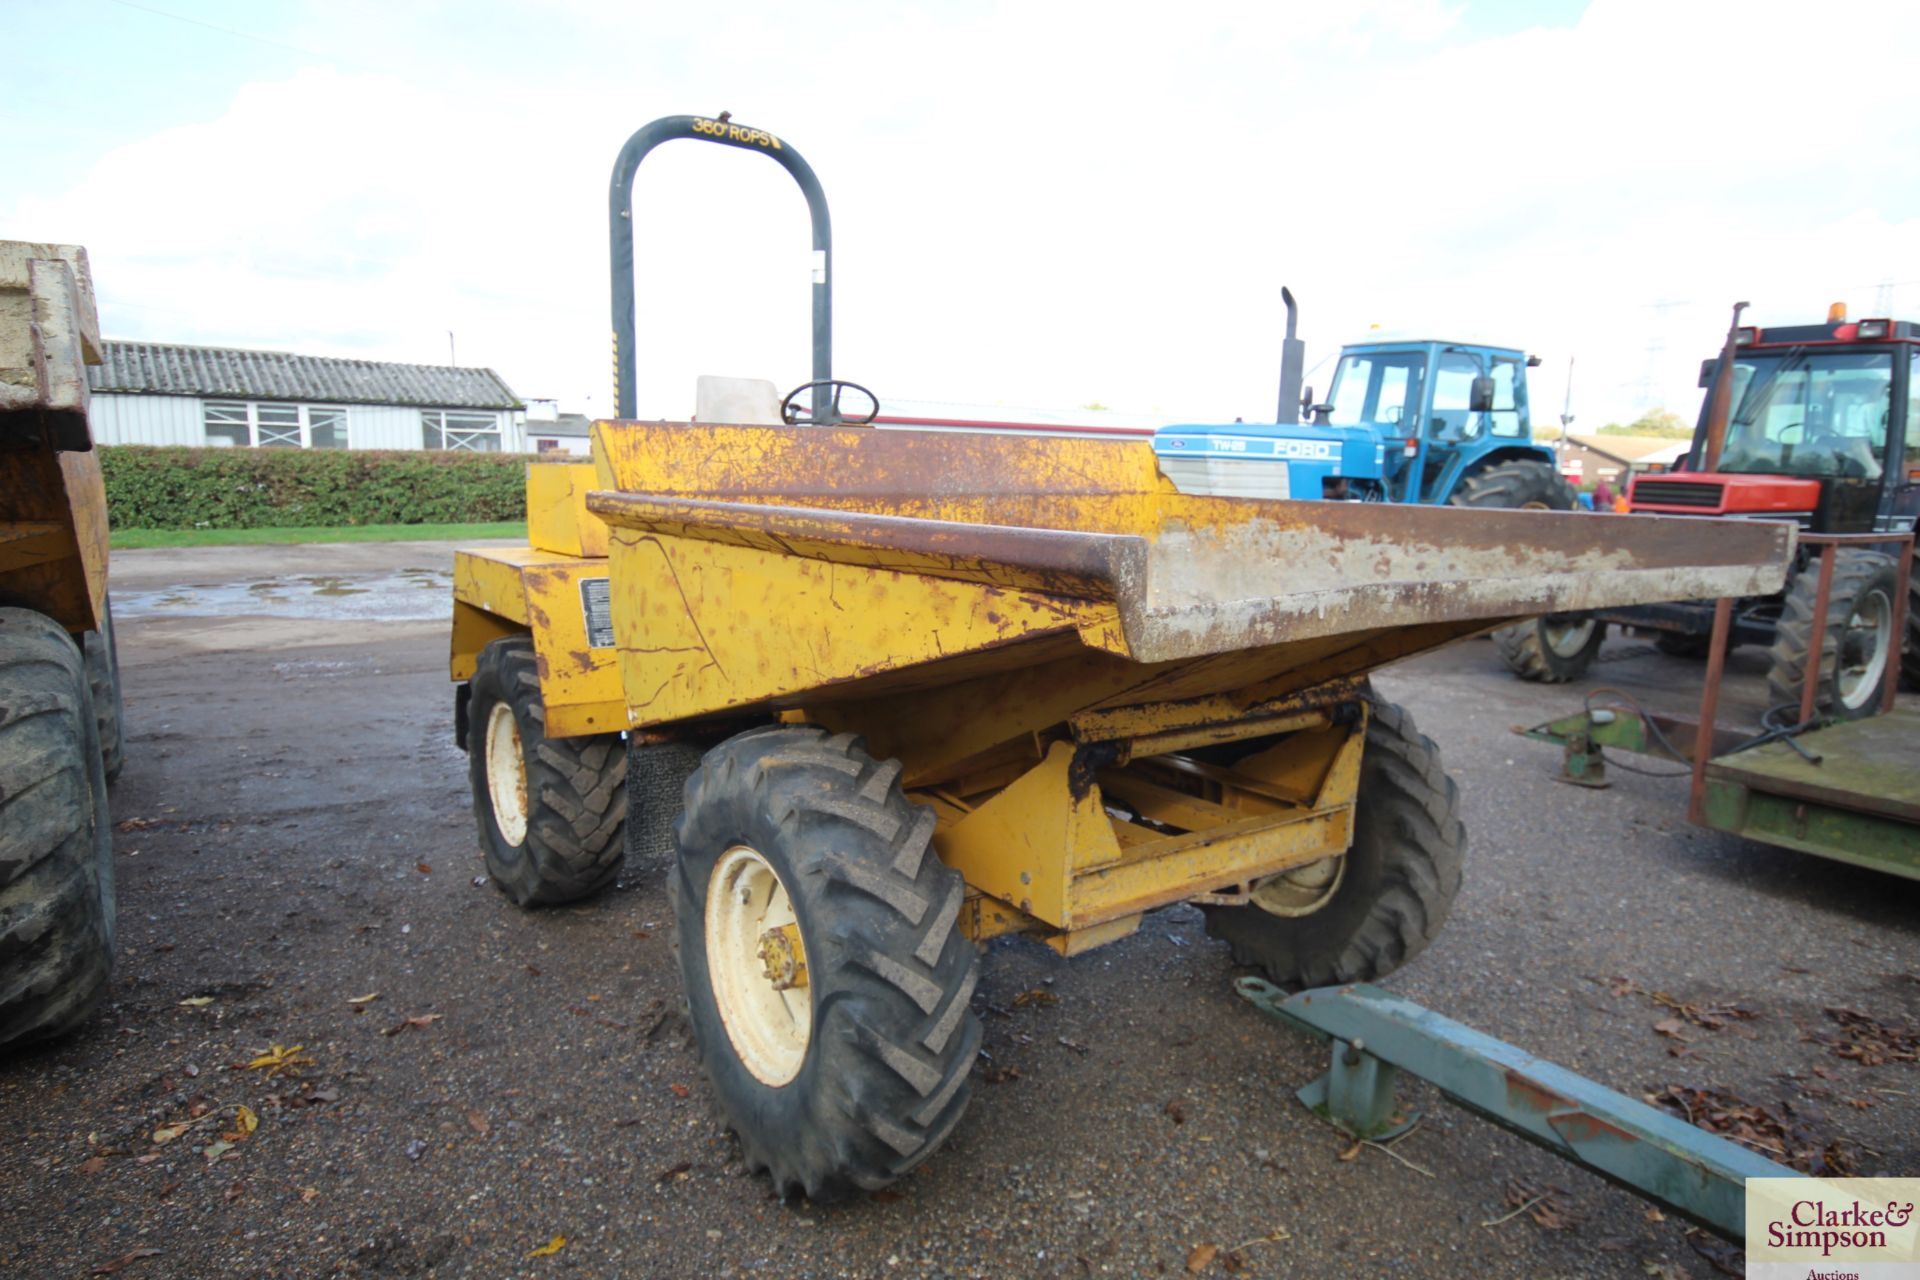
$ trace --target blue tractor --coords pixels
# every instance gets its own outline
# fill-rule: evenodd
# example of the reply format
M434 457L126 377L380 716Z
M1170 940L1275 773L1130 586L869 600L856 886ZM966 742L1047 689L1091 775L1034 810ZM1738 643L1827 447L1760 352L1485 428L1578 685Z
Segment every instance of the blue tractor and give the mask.
M1154 445L1163 472L1182 492L1247 498L1369 501L1569 511L1579 506L1575 490L1560 474L1554 453L1532 436L1525 370L1540 362L1517 349L1427 339L1374 341L1343 346L1327 399L1317 404L1310 390L1300 393L1304 345L1295 335L1297 310L1290 292L1282 291L1288 314L1277 422L1170 426L1156 431ZM1605 632L1590 619L1572 615L1508 627L1494 633L1502 658L1522 678L1550 682L1572 679L1587 667Z

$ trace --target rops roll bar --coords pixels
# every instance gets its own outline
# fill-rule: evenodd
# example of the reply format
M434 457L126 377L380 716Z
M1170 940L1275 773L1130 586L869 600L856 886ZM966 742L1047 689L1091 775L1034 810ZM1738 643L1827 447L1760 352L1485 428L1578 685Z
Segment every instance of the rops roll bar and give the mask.
M635 297L632 216L632 188L638 165L658 144L679 138L707 141L766 154L789 172L801 189L810 213L814 260L812 290L812 408L815 421L826 421L831 408L829 388L820 385L831 381L831 228L826 198L814 171L791 145L768 132L733 123L725 112L716 118L681 115L659 118L636 131L622 147L613 169L609 193L612 323L615 375L615 417L632 418L636 413Z

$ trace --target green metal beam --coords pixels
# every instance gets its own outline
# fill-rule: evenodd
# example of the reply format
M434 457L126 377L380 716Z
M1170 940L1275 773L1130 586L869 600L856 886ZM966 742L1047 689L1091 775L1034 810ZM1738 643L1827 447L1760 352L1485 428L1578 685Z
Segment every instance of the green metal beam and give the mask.
M1334 1068L1299 1093L1303 1101L1346 1132L1371 1137L1399 1123L1391 1098L1393 1073L1402 1070L1430 1082L1457 1104L1696 1223L1737 1242L1745 1238L1744 1180L1753 1177L1793 1177L1799 1174L1668 1114L1371 985L1317 988L1291 996L1259 978L1241 978L1235 990L1263 1012L1288 1025L1333 1040Z

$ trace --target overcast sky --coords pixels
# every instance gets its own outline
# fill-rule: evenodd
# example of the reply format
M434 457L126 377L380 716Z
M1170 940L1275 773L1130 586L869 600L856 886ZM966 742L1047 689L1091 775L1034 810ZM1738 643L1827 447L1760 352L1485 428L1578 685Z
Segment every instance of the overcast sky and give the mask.
M1573 357L1575 431L1662 405L1694 417L1698 361L1718 347L1733 300L1751 299L1757 323L1820 320L1829 301L1920 317L1920 115L1911 63L1920 47L1920 5L1541 0L1537 3L1340 0L1321 3L652 3L360 0L0 0L8 89L0 100L0 237L83 242L90 250L108 336L430 362L490 365L521 394L597 415L610 410L605 192L612 159L628 134L655 116L726 111L799 147L823 180L835 217L836 372L891 398L1064 409L1095 402L1172 421L1272 417L1285 283L1300 299L1312 381L1324 389L1334 351L1371 327L1524 346L1546 362L1532 375L1536 417L1555 419ZM799 192L776 165L733 149L677 141L653 153L636 183L642 415L686 416L698 372L804 381L808 371L809 236Z

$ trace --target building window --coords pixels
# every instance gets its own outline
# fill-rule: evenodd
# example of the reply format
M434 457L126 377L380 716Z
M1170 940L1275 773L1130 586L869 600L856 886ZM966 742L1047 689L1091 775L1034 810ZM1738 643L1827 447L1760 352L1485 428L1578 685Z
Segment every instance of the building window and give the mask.
M423 447L429 449L460 450L479 452L501 452L501 430L497 415L437 410L422 410Z
M349 447L346 409L281 403L237 402L205 402L203 420L206 444L213 447L311 448L342 449Z

